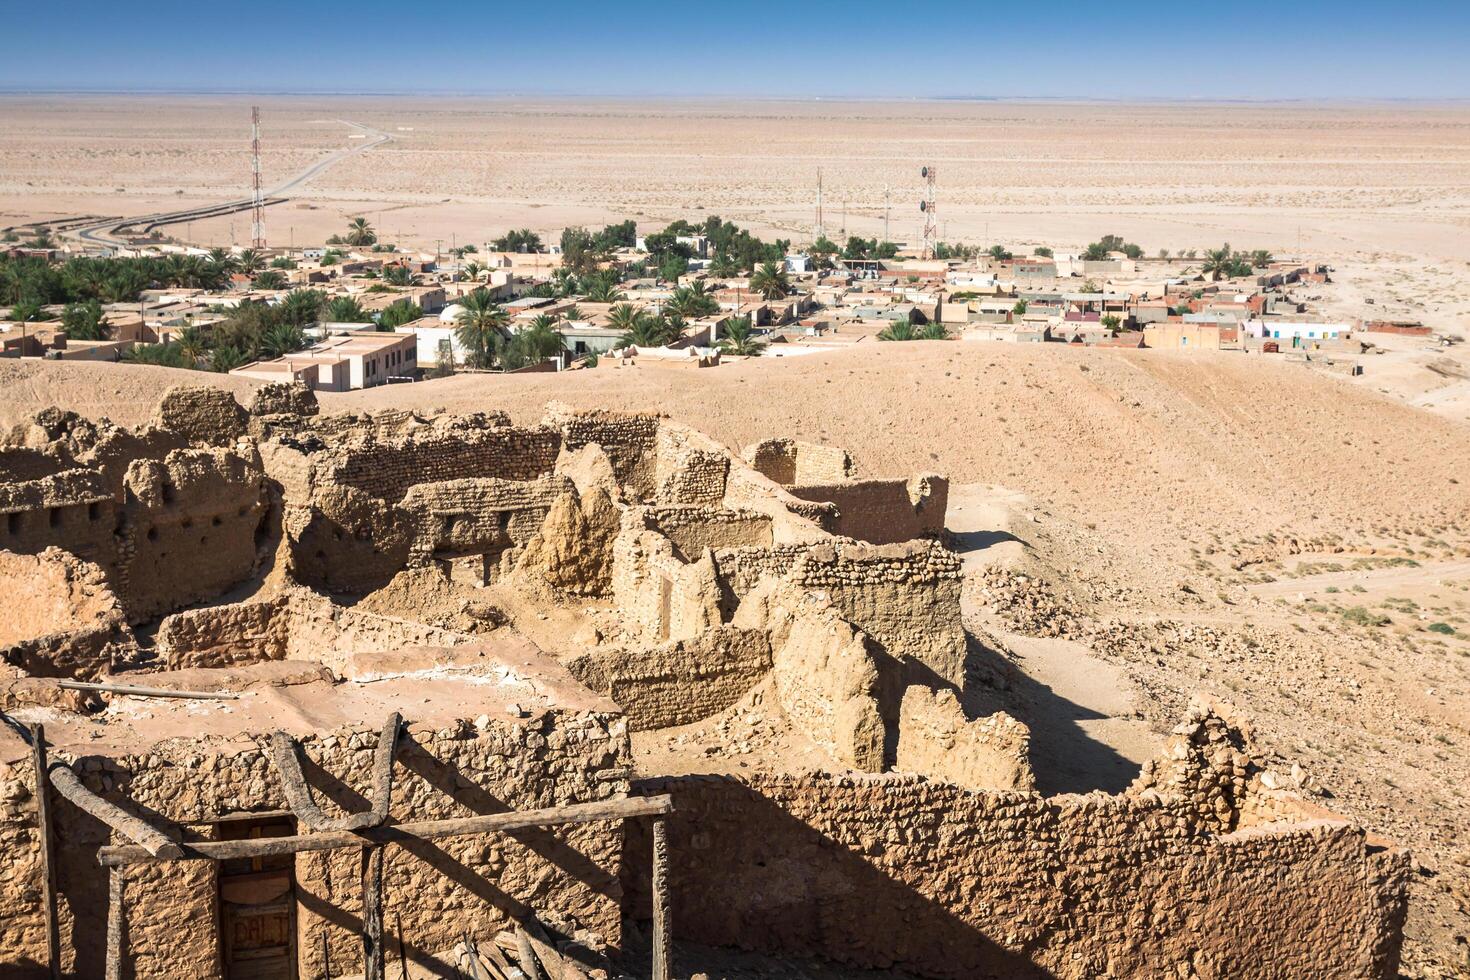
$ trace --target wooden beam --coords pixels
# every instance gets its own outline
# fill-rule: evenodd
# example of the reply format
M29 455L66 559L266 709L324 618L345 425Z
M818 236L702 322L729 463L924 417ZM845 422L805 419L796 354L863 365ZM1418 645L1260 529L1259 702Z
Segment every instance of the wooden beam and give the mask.
M294 738L282 731L273 732L270 737L271 758L281 779L287 800L293 812L311 830L319 832L360 830L381 825L387 818L391 801L392 769L402 717L395 712L390 714L383 727L374 757L373 782L373 803L370 809L338 818L328 817L316 803L302 772L298 755L299 746Z
M57 686L67 689L145 697L163 698L232 700L241 698L240 693L183 690L156 688L110 683L99 683L68 680L58 680Z
M55 858L45 744L44 725L37 723L29 726L32 748L39 841L42 869L43 896L48 946L48 968L52 980L61 980L60 936L57 915L57 894Z
M670 934L670 900L668 892L668 853L665 820L661 814L652 820L653 854L652 872L653 958L652 980L672 980L672 952Z
M144 820L127 812L88 789L70 767L60 763L52 763L48 770L48 779L58 792L76 806L138 844L151 857L167 860L179 859L185 853L180 845Z
M673 811L672 798L664 796L628 798L526 811L515 811L470 817L387 825L356 832L337 831L287 837L184 843L180 857L153 855L142 847L121 845L99 848L98 862L105 866L177 860L221 860L237 858L266 857L377 844L403 843L480 833L501 832L665 815Z
M105 980L122 980L123 939L123 932L126 923L124 909L124 889L123 872L121 868L109 868L106 938Z
M372 845L361 848L360 861L362 889L362 916L363 980L385 980L385 960L383 940L383 905L382 884L384 849L382 845Z

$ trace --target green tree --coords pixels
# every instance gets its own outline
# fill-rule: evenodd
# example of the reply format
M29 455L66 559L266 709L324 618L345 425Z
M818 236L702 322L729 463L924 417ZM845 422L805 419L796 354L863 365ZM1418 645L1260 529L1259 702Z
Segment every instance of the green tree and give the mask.
M384 267L382 271L382 280L391 285L401 287L407 287L414 284L414 276L412 272L406 265L392 264Z
M563 230L560 241L563 268L578 276L584 276L595 272L606 256L605 251L599 242L585 227L573 226Z
M1043 246L1038 246L1033 249L1033 255L1039 257L1051 258L1055 255L1053 251L1050 247Z
M492 242L493 249L500 252L535 253L542 251L543 246L540 237L529 229L520 229L511 231Z
M478 281L483 274L487 271L486 268L476 261L470 261L463 266L461 270L461 274L470 281Z
M376 232L366 218L358 216L350 220L347 232L343 239L347 244L355 246L368 246L374 244L377 240Z
M324 308L322 318L328 322L353 323L372 323L372 316L359 302L355 297L340 295L331 299Z
M719 304L707 291L704 281L700 279L689 286L676 288L666 306L670 312L686 318L698 318L715 314L719 309Z
M1013 253L1005 249L1002 245L997 244L991 246L988 253L993 260L998 261L1005 261L1013 258Z
M790 282L788 274L774 262L765 262L752 276L750 282L751 288L768 300L782 298L790 293Z
M644 348L665 346L672 340L670 323L662 317L645 313L637 314L616 344L619 349L630 346Z
M909 319L899 319L890 324L878 333L877 340L886 342L910 341L918 339L918 335Z
M1014 305L1011 312L1016 315L1024 315L1027 311L1028 305L1026 300L1020 298Z
M194 366L186 363L178 345L174 343L162 344L138 344L129 349L123 358L134 363L157 366L181 368Z
M675 253L669 253L660 260L658 271L658 278L666 281L675 282L688 271L689 259Z
M1105 329L1113 336L1117 336L1120 330L1121 318L1114 314L1106 314L1100 318L1100 325Z
M236 258L236 266L239 271L247 275L253 275L264 267L264 257L256 249L250 248L242 251Z
M615 274L608 274L606 272L584 281L582 285L583 295L587 301L597 303L618 303L625 299L625 294L618 288L618 281Z
M261 338L259 353L261 358L277 358L307 347L307 341L300 326L287 322L280 322L268 329Z
M26 323L45 322L53 319L53 314L43 309L42 305L36 300L26 299L14 304L8 318L15 322Z
M207 346L202 331L196 326L190 324L181 330L177 339L180 356L192 367L196 367L207 354Z
M409 299L402 299L391 304L381 311L378 318L377 327L379 331L389 331L418 319L423 316L423 311L419 304ZM468 297L461 301L462 305L469 297ZM483 292L482 289L474 292Z
M61 317L62 324L69 339L94 341L104 340L110 332L100 303L95 300L68 303L63 309Z
M1257 249L1252 252L1250 260L1251 264L1254 268L1265 268L1271 265L1274 259L1273 255L1269 250L1263 249Z
M286 281L284 274L276 270L265 270L254 277L253 284L254 288L261 290L278 290L285 287Z
M1218 281L1230 274L1235 261L1233 251L1227 241L1220 249L1207 250L1201 271L1211 275L1213 281Z
M753 336L750 318L747 316L733 317L724 324L724 335L718 342L717 346L723 353L737 356L754 357L763 355L767 344Z
M929 321L924 324L916 331L915 338L921 340L950 340L954 338L946 326L937 321Z
M471 368L490 369L505 339L510 318L504 308L494 301L488 289L480 288L472 291L460 300L461 309L456 316L455 337L464 353L464 360Z
M634 324L638 319L640 314L636 307L629 303L620 303L613 306L608 312L608 323L611 328L624 332L631 330Z
M219 373L226 373L246 363L249 359L246 354L236 347L232 346L215 347L210 353L208 365L210 370Z
M324 292L307 289L296 289L289 292L278 308L281 319L298 327L303 327L319 320L326 298Z

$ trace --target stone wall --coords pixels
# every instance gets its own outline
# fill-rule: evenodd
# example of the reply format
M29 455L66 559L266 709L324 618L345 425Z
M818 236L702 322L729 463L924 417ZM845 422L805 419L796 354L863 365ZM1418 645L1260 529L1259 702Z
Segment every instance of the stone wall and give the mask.
M128 466L123 524L118 535L119 560L114 584L132 621L137 622L217 596L252 576L260 561L259 549L269 531L265 526L269 498L258 462L227 449L191 449L171 451L163 460L141 459Z
M849 453L839 448L804 442L787 438L774 438L746 447L742 455L746 463L772 480L783 485L812 484L826 484L850 479L854 474L854 467Z
M654 478L657 488L656 495L658 500L686 504L718 504L724 499L730 463L729 454L702 434L664 421L659 429L656 444L656 460Z
M133 644L120 602L108 587L105 574L99 567L60 549L50 547L38 555L20 555L0 550L0 581L6 582L4 613L0 615L0 660L32 677L61 677L92 680L109 671L116 652ZM0 695L0 707L13 707L6 695Z
M397 439L367 441L334 451L334 459L319 464L322 482L351 487L388 502L397 502L414 485L467 478L486 477L508 480L533 480L552 471L560 448L560 435L548 428L495 427L480 429L432 430Z
M672 889L681 939L798 955L819 955L856 966L945 978L1236 977L1392 978L1396 975L1408 866L1405 853L1370 845L1361 828L1341 820L1310 819L1217 835L1188 820L1189 803L1157 794L1041 797L1019 793L976 793L902 773L876 776L699 776L648 780L643 789L673 794L679 805L669 821ZM636 827L630 839L627 881L631 899L646 908L645 833Z
M886 544L939 535L944 531L948 492L948 480L935 474L920 474L909 479L844 481L838 483L793 485L787 489L797 497L816 502L829 502L837 508L837 519L829 522L829 530L834 534L876 544Z
M906 689L901 704L895 768L972 790L1032 790L1036 782L1029 761L1029 728L1003 711L968 721L954 692L913 685Z
M696 560L707 548L718 551L751 547L770 547L772 542L772 518L756 511L704 506L659 506L644 509L646 524L667 537L683 560Z
M568 669L591 690L610 696L625 712L632 730L646 730L686 724L714 715L737 701L772 669L770 641L764 631L720 626L690 638L645 648L599 648L582 654L567 662Z
M657 455L656 446L662 417L657 414L623 413L599 410L595 411L573 412L563 406L551 405L544 423L558 428L567 451L575 451L594 443L600 446L608 457L619 481L641 496L651 496L658 485L656 474Z
M556 497L572 488L572 482L564 476L549 474L530 480L509 480L497 478L469 478L417 484L406 491L399 506L417 518L417 532L411 548L411 557L421 563L436 554L496 554L508 548L524 546L539 530Z
M775 694L784 712L797 728L828 751L838 764L861 771L880 772L886 767L890 729L896 722L896 710L885 711L884 701L893 702L899 682L896 665L871 648L865 635L843 619L827 600L787 585L769 582L743 603L735 618L735 625L770 633Z
M958 557L934 541L878 546L839 541L810 548L797 560L787 578L791 583L827 596L846 619L870 635L889 655L911 666L914 678L932 685L964 685L965 636L960 619L961 570Z
M384 885L395 934L400 913L408 958L428 966L430 953L451 947L467 932L485 942L519 909L549 910L617 946L621 936L619 875L623 832L617 823L598 823L546 832L469 836L386 850ZM435 731L410 725L402 738L395 773L393 820L400 822L609 799L626 792L629 755L625 725L617 716L591 711L550 712L522 722L479 720ZM177 823L208 840L213 825L198 823L228 812L277 810L287 806L266 752L250 738L168 739L135 756L81 758L73 762L87 784L106 797L128 797L160 824ZM216 933L216 867L211 861L132 866L125 871L131 974L138 979L221 976ZM31 768L27 758L0 765L0 908L0 962L15 965L44 961L45 944ZM323 977L322 945L325 935L335 977L356 969L361 957L358 855L356 851L303 853L295 859L297 952L302 979ZM101 976L104 956L106 872L96 864L95 848L110 841L104 826L60 799L55 807L63 969L81 976ZM308 778L328 812L360 808L369 795L376 727L305 737Z

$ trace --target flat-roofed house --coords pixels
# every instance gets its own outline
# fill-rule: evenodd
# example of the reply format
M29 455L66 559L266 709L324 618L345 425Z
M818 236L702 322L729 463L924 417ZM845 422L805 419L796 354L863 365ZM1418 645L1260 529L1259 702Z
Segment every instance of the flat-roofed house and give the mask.
M232 375L268 380L302 380L317 390L342 391L371 387L388 382L389 378L417 378L417 341L416 335L374 331L352 331L328 336L310 347L272 360L253 362L232 370ZM315 377L308 379L307 368L315 368Z

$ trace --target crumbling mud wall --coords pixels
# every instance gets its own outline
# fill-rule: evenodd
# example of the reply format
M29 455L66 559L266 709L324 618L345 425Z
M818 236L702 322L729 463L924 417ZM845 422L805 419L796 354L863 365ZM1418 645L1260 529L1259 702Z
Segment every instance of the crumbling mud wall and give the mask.
M0 661L16 669L18 676L94 679L110 669L115 653L134 642L122 609L99 567L58 548L49 548L37 555L20 555L0 550L0 580L6 583L4 613L0 615ZM0 693L0 708L17 706L8 694Z
M1252 765L1237 766L1229 746L1249 743L1219 712L1205 707L1178 732L1150 778L1117 797L1099 793L1046 798L1022 792L977 792L910 774L698 776L647 780L642 790L673 793L680 806L670 819L671 879L682 937L704 943L826 956L858 967L905 969L925 976L967 978L1137 976L1394 978L1405 907L1408 855L1369 840L1361 828L1263 787ZM1230 785L1245 769L1253 773L1225 815L1192 787ZM628 889L642 903L648 894L640 857L649 843L639 831L630 840ZM1275 822L1238 826L1242 806L1255 794L1269 795Z
M548 911L616 946L621 940L619 875L623 835L617 824L597 823L544 832L472 836L387 848L383 885L395 932L400 914L408 958L427 965L430 953L452 947L467 932L485 942L525 908ZM391 814L396 821L433 819L608 799L626 793L629 758L625 725L616 715L593 711L558 711L516 722L483 718L433 730L410 725L400 740ZM131 800L154 820L209 840L220 814L281 809L287 805L267 753L255 738L169 739L135 755L68 757L92 790L132 808ZM129 959L136 978L222 977L217 933L217 867L212 861L126 867ZM0 947L8 964L44 962L46 951L30 762L25 756L0 763L0 909ZM360 876L357 851L300 853L295 860L296 948L302 978L322 978L324 939L336 974L360 960ZM81 977L103 973L106 872L96 864L96 848L110 841L105 827L62 800L55 807L63 969ZM359 809L370 795L372 760L378 732L366 726L303 738L307 774L324 809L333 814Z
M567 663L568 668L587 688L610 697L625 711L630 727L637 731L681 725L707 718L736 702L770 672L772 665L770 641L765 631L719 626L691 638L643 648L600 648L577 656Z
M954 692L913 685L906 690L901 701L896 766L900 771L915 773L971 790L1032 790L1036 782L1029 761L1029 728L1004 712L968 721Z
M833 534L875 544L891 544L943 533L948 494L948 480L935 474L920 474L905 480L855 480L836 483L792 485L786 489L795 496L812 501L832 503L838 515L826 525Z

